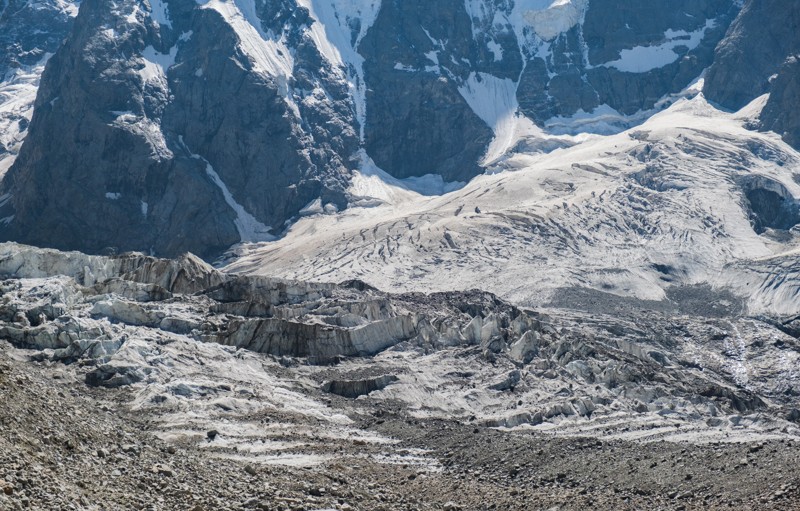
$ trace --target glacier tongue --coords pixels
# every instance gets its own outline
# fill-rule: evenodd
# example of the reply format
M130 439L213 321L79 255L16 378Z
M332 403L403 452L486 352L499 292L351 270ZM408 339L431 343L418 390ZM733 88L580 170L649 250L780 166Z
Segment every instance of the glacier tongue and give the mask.
M797 229L758 235L753 229L747 194L752 188L779 189L792 200L800 200L800 187L791 176L800 170L800 155L776 136L744 130L742 114L729 114L712 108L701 95L691 99L681 99L640 126L617 135L585 138L581 144L543 154L515 154L503 161L506 172L478 177L461 189L438 198L402 195L398 186L383 180L383 197L397 202L374 209L354 208L337 215L299 220L283 239L264 247L244 251L228 270L327 280L358 278L384 289L440 291L479 285L517 303L534 305L547 303L563 288L580 287L643 300L665 300L676 287L702 285L728 289L746 301L766 277L736 283L734 266L750 264L753 259L777 256L798 247ZM800 308L800 297L788 293L779 311ZM763 295L752 303L754 312L776 304L776 299ZM780 285L792 290L797 274L774 267L785 278ZM488 120L494 113L489 107L484 112ZM752 179L761 175L769 185Z

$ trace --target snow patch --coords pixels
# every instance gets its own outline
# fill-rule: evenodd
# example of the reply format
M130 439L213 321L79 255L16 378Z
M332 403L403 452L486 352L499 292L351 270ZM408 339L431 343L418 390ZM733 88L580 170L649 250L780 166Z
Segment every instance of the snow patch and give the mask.
M438 66L440 64L438 56L438 51L431 51L424 54L426 58Z
M348 189L351 207L370 208L383 205L391 205L395 206L414 201L426 196L437 196L446 194L463 188L467 184L462 182L445 182L440 175L429 174L424 176L401 179L395 178L378 167L371 158L367 155L365 149L360 149L359 154L361 161L359 170L355 172Z
M153 46L148 46L143 51L141 55L144 61L144 67L138 72L145 83L166 83L166 71L175 64L175 58L178 50L177 46L172 47L167 54L158 53Z
M501 79L485 73L471 73L465 83L459 87L459 91L471 108L493 131L495 135L483 159L482 164L491 164L500 158L520 140L524 135L542 134L541 130L531 121L519 112L519 107L516 96L517 84L509 79Z
M310 216L318 214L322 214L324 211L322 204L321 198L317 198L309 203L299 211L299 216Z
M121 193L113 192L107 192L105 195L106 198L110 200L116 200L120 199L122 195Z
M492 40L487 43L487 46L494 56L494 61L499 62L503 60L503 49L499 44Z
M69 1L71 0L56 0L55 5L59 10L61 12L73 18L77 16L81 1L77 0Z
M570 30L581 21L589 4L588 0L516 0L511 16L512 24L516 27L521 27L526 24L530 26L539 38L545 41L551 41L561 34Z
M615 68L623 72L636 73L643 73L666 66L678 60L682 53L678 53L676 49L685 48L687 52L696 49L704 38L707 30L714 28L717 20L709 19L704 26L693 32L668 30L664 33L665 41L661 44L649 46L638 46L631 49L622 50L618 60L602 64L603 67Z
M161 26L172 28L168 7L164 0L149 0L150 4L150 16L152 20Z
M427 174L419 177L411 177L399 180L406 188L424 196L434 196L443 195L460 189L467 185L465 182L445 182L441 175L435 174Z

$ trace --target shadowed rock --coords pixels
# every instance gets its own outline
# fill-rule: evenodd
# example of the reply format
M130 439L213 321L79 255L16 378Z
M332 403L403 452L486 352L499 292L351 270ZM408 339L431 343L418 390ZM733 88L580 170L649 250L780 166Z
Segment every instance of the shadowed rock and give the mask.
M321 388L326 392L353 399L363 395L367 395L372 392L377 390L381 390L393 383L400 380L394 375L384 375L379 377L360 380L333 380L325 383Z

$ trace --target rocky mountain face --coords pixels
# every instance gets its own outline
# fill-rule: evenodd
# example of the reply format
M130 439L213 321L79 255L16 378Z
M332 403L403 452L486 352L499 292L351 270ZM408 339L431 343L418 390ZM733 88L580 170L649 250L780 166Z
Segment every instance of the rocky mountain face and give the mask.
M0 56L0 74L4 74L14 69L37 64L49 53L54 53L59 47L67 34L73 18L77 14L79 2L72 2L64 0L57 0L41 2L30 2L26 0L4 0L0 5Z
M751 0L746 2L740 14L717 49L713 64L709 70L704 92L709 99L728 109L737 110L762 94L770 93L769 106L761 113L762 128L780 133L787 142L800 148L800 118L797 113L798 97L798 73L797 56L800 52L800 4L776 0L757 1Z
M453 0L438 2L363 1L344 4L329 0L119 0L112 2L85 0L71 32L44 72L29 135L14 168L4 178L3 237L43 245L94 252L136 250L173 255L189 250L209 259L238 241L263 241L281 233L286 223L307 211L337 211L351 202L350 178L355 172L376 166L399 179L434 174L445 182L469 180L518 145L521 135L543 129L555 132L575 131L569 120L593 111L613 113L612 130L626 125L625 116L655 108L667 96L688 86L714 60L714 50L740 9L735 0L629 2L602 0L541 1Z
M60 0L56 1L34 2L23 0L4 0L0 5L0 175L4 174L13 163L24 139L32 116L34 102L41 73L49 57L57 51L67 33L78 10L76 2Z
M28 140L6 181L15 215L9 232L39 244L97 252L107 248L175 254L188 250L208 257L241 240L267 239L272 226L278 226L316 197L344 208L344 175L352 163L348 158L357 151L357 136L345 102L347 88L327 76L319 53L306 37L291 28L297 14L284 8L260 16L274 21L274 26L253 25L233 3L152 2L148 12L137 2L84 1L75 28L43 76ZM291 86L309 93L309 104L325 85L325 108L311 108L289 96L287 81L294 66L315 70L315 74L296 73ZM284 44L292 44L292 55Z
M800 103L800 53L787 59L780 69L772 84L770 98L761 116L761 128L770 130L782 135L784 141L800 150L800 114L797 107ZM800 19L797 24L800 26Z
M749 0L744 5L741 12L717 48L713 64L710 68L705 85L704 92L708 99L730 109L736 110L744 106L755 98L770 91L770 86L779 70L788 57L800 50L800 36L797 29L800 22L800 7L794 2L787 2L779 0L769 0L761 1Z

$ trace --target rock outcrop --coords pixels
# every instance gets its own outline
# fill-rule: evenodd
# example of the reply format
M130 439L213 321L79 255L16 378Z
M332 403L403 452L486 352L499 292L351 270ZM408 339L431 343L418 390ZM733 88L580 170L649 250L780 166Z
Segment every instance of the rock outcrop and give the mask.
M325 383L322 387L323 391L344 397L354 399L378 390L382 390L391 384L398 381L398 377L391 375L382 375L382 376L357 380L333 380Z
M739 15L716 50L713 63L708 72L705 83L704 92L707 98L726 108L737 110L756 98L772 90L771 86L787 58L800 51L800 3L781 0L747 0Z
M773 131L782 136L783 140L800 151L800 110L798 106L800 102L800 52L788 58L786 62L782 65L776 77L772 83L770 97L761 115L761 128ZM800 28L800 20L799 18L796 27Z

